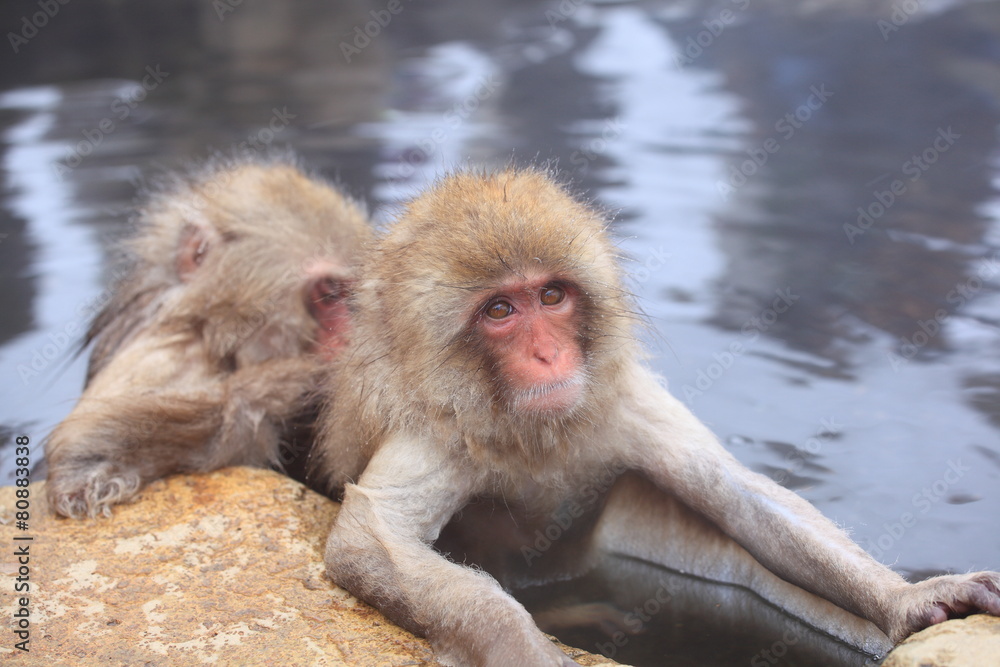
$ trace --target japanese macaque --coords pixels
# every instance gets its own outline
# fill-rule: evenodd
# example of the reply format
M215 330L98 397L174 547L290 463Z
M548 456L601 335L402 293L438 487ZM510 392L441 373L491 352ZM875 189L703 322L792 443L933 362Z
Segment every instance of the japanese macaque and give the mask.
M190 177L176 176L164 190L151 196L139 212L136 232L123 248L131 268L111 287L112 297L90 326L85 342L93 344L85 389L79 403L47 440L48 497L55 512L70 517L109 515L111 506L129 500L146 483L177 471L206 471L234 464L280 467L292 463L297 420L317 411L326 363L345 347L351 331L346 301L361 247L372 235L363 209L329 185L307 176L288 162L244 162L208 166Z
M449 521L464 510L489 521L489 512L473 508L494 505L526 534L565 507L575 519L553 548L571 548L582 554L617 547L663 563L675 557L709 575L728 578L775 597L793 611L831 614L848 625L840 634L870 649L883 650L910 633L954 615L983 611L1000 615L1000 574L988 572L940 577L912 585L873 559L801 497L741 465L642 363L630 304L603 216L572 198L544 172L528 169L451 175L409 204L396 225L366 255L352 310L356 332L351 351L334 362L330 402L317 446L319 471L344 492L343 505L327 543L325 561L330 577L404 627L427 637L446 664L509 665L574 664L537 629L528 613L490 575L448 559L431 546ZM584 497L597 488L612 488L599 503ZM660 559L650 537L685 541L662 544ZM706 563L721 554L728 558L725 569ZM811 612L806 601L828 600ZM610 471L617 484L600 486Z

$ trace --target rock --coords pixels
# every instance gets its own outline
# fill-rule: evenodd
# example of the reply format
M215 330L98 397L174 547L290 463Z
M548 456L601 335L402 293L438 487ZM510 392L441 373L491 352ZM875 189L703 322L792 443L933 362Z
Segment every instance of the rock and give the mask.
M892 651L883 663L881 667L1000 667L1000 618L983 615L976 615L963 619L952 620L932 626L909 637Z
M31 659L49 664L165 665L182 664L379 665L437 664L427 642L391 624L379 613L333 584L325 575L322 562L323 544L340 505L275 472L235 467L209 474L176 476L150 485L137 502L115 508L115 517L78 521L54 518L44 501L44 484L31 485L29 531L16 529L14 487L0 488L0 584L4 591L1 614L8 629L22 594L29 598ZM30 592L12 595L19 566L12 554L16 546L29 546ZM607 659L565 647L566 651L584 665L614 665ZM19 654L11 630L5 630L0 654Z

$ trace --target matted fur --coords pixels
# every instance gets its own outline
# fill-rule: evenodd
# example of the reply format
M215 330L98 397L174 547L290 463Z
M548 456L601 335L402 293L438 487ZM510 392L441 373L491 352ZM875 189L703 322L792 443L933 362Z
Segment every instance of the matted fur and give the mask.
M129 268L125 277L116 283L114 296L93 321L85 342L94 344L88 371L88 380L139 326L155 317L159 326L201 329L211 357L222 360L247 344L244 330L258 320L270 304L245 298L247 294L280 300L312 262L335 260L341 273L354 270L355 259L372 234L364 208L319 179L309 177L290 159L276 159L269 161L214 161L187 174L167 174L138 210L133 234L120 245L121 262ZM242 351L263 358L300 354L316 337L316 325L301 300L283 306L289 309L282 321L272 318L267 350ZM216 276L183 284L179 279L173 262L186 227L195 226L213 243L225 245L230 252L209 251L200 273ZM183 289L183 298L170 298Z
M353 280L357 257L372 234L363 208L320 179L307 176L291 160L216 162L188 173L168 176L139 209L133 234L121 244L125 275L111 286L112 297L92 323L85 341L93 344L85 391L76 407L45 443L49 472L48 493L56 512L69 516L108 514L112 505L130 499L144 483L179 470L208 470L231 464L279 465L278 449L299 416L315 410L326 365L312 356L322 333L308 306L309 286L322 278L346 284Z

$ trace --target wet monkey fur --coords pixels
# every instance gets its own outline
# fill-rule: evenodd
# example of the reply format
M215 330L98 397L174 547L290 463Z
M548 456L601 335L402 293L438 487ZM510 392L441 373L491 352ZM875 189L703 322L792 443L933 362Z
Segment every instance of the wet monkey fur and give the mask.
M344 490L344 503L327 542L325 561L331 578L405 627L429 638L442 662L459 665L573 665L537 628L528 613L490 575L447 559L431 547L447 523L471 503L495 502L527 524L547 518L608 470L626 470L575 548L594 551L616 539L647 558L682 559L712 576L710 561L719 553L732 561L725 574L796 610L822 609L830 630L871 651L883 651L912 632L955 615L979 611L1000 614L1000 573L942 576L912 585L873 559L801 497L742 466L642 363L614 249L600 215L571 197L544 172L530 169L450 175L410 203L395 226L366 255L353 305L354 336L350 351L334 360L328 405L317 450L317 473ZM636 532L673 539L658 545L628 535Z
M187 176L174 175L163 189L149 197L138 213L136 231L123 247L129 267L124 278L111 287L111 298L92 323L86 338L92 346L85 389L76 407L47 439L48 495L53 510L70 518L110 513L112 505L130 500L145 483L179 471L206 471L237 463L261 466L288 464L283 450L297 421L313 419L327 361L341 352L351 334L345 297L354 279L355 261L371 233L364 210L326 183L306 175L289 161L219 162Z

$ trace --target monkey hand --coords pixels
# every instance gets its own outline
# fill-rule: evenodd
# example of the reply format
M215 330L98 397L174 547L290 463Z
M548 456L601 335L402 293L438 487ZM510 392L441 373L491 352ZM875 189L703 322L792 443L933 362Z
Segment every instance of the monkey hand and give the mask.
M896 599L893 605L893 616L886 631L892 641L898 643L912 633L952 618L957 618L976 613L987 613L1000 616L1000 572L979 572L969 574L940 576L914 584L908 584L895 593Z
M87 461L82 459L66 465L55 465L51 468L46 484L47 495L50 506L58 514L71 518L95 517L99 514L111 517L111 506L131 500L138 491L141 484L140 476L137 472L124 469L108 461Z
M157 392L138 392L133 396L112 395L106 398L82 398L76 412L57 426L46 442L46 455L49 466L46 492L54 513L73 518L93 517L99 514L111 517L111 506L131 500L145 483L181 469L201 469L198 464L204 457L202 450L212 434L218 432L222 419L220 405L202 396L168 395Z

